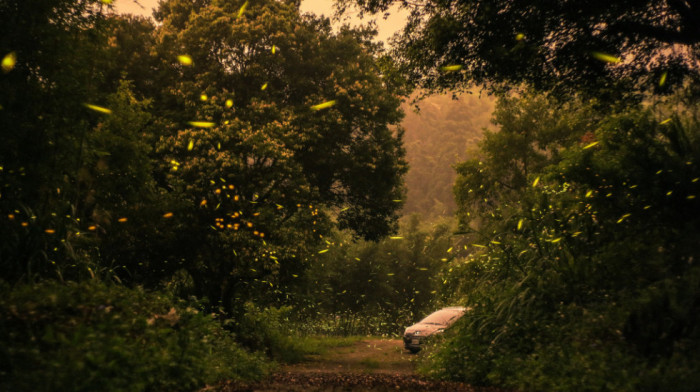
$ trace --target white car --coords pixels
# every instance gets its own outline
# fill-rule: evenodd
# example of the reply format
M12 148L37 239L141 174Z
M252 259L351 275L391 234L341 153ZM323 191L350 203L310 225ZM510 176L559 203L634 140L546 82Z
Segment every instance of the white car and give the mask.
M453 324L467 312L468 308L462 307L448 307L439 310L429 315L419 322L406 328L403 337L405 348L414 353L419 351L423 342L427 337L444 332L444 330Z

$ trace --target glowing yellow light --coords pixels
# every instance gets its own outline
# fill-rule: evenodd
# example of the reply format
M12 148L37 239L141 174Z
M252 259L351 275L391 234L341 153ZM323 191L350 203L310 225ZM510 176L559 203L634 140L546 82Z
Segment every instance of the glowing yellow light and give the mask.
M532 186L535 187L538 185L540 178L541 177L538 177L533 181Z
M584 150L587 149L591 148L599 144L599 143L600 142L596 141L594 142L593 142L583 147Z
M594 52L596 51L590 53L596 59L604 62L617 64L616 63L621 63L621 58L613 56L612 55L600 52Z
M102 3L108 5L112 3L114 1L112 0L101 0Z
M401 236L391 236L390 239L395 240L403 239L403 237Z
M245 11L247 7L249 2L247 1L245 1L243 5L240 8L237 14L237 17L241 17Z
M227 108L231 108L233 105L233 100L231 99L227 99L225 103L225 105Z
M127 222L128 219L125 217L121 217L123 218L119 218L118 221L118 222L122 223Z
M192 139L191 138L188 144L187 149L189 151L191 151L193 149L194 145L194 140Z
M189 66L193 64L193 62L192 58L188 55L180 55L176 57L180 63L181 64L185 66Z
M200 95L200 100L202 101L206 101L208 98L207 94L204 94L204 93Z
M310 106L311 110L317 111L331 107L335 105L336 104L336 100L331 100L316 105Z
M111 110L106 108L95 105L84 103L84 106L94 111L96 111L105 114L111 114L112 112Z
M665 72L663 72L660 78L659 83L658 82L659 87L661 87L666 83L667 75L668 74L665 70Z
M660 122L660 125L664 125L669 123L671 122L671 118L668 118Z
M524 39L525 35L522 33L517 33L515 37L516 41L520 41Z
M169 213L165 213L163 216L163 218L167 218L166 219L173 217L173 213L171 212L167 212Z
M45 233L50 234L54 234L55 232L55 230L53 229L47 229L46 228Z
M455 72L460 70L464 67L461 65L445 65L447 66L442 66L440 69L445 72Z
M90 226L88 228L89 231L94 231L96 230L96 226L94 225Z
M274 54L276 53L276 47L274 44L271 49L271 53Z
M590 190L586 193L585 197L587 198L592 196L593 192L594 191Z
M215 126L216 125L214 122L198 121L191 121L187 123L195 127L206 128L210 128Z
M3 73L7 73L11 71L15 66L17 61L16 52L13 51L4 56L1 62L0 68L1 66Z
M632 214L627 213L629 214L625 214L618 220L617 221L618 224L622 222L628 217Z
M517 226L517 230L521 230L523 225L523 219L520 219L518 222Z
M261 87L262 92L263 91L266 90L266 89L268 85L268 83L264 83Z
M325 249L320 251L319 250L318 254L322 254L328 252L329 250L330 249Z

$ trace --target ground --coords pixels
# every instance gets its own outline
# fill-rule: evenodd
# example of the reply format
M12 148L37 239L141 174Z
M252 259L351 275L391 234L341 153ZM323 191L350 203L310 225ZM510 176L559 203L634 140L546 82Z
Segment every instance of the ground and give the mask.
M404 350L402 339L391 339L366 338L353 341L343 346L330 348L321 354L310 356L307 361L297 364L283 367L268 379L255 384L225 383L219 387L219 392L249 391L264 392L272 391L305 392L324 391L341 392L369 391L373 392L390 391L444 391L495 392L495 389L474 387L460 383L429 380L415 374L415 363L417 356Z

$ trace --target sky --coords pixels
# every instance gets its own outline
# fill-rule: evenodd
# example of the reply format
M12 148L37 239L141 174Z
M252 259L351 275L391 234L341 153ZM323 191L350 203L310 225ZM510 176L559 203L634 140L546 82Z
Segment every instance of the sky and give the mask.
M386 41L389 37L402 28L405 23L408 13L404 10L392 9L388 18L384 20L382 15L372 17L368 16L361 20L357 17L356 13L352 14L347 17L347 23L354 25L366 23L370 20L376 21L379 33L377 39L381 41ZM145 16L151 16L152 9L157 7L158 0L114 0L113 3L117 12L135 14ZM333 0L302 0L301 5L301 11L305 13L309 12L330 17L333 15Z

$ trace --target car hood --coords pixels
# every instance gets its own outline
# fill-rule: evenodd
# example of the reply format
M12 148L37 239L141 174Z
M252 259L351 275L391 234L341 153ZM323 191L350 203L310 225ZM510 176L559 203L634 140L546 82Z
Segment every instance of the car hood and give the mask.
M431 324L418 323L413 325L406 328L405 334L413 334L419 330L422 336L428 336L434 334L437 330L445 328L447 326L443 325Z

